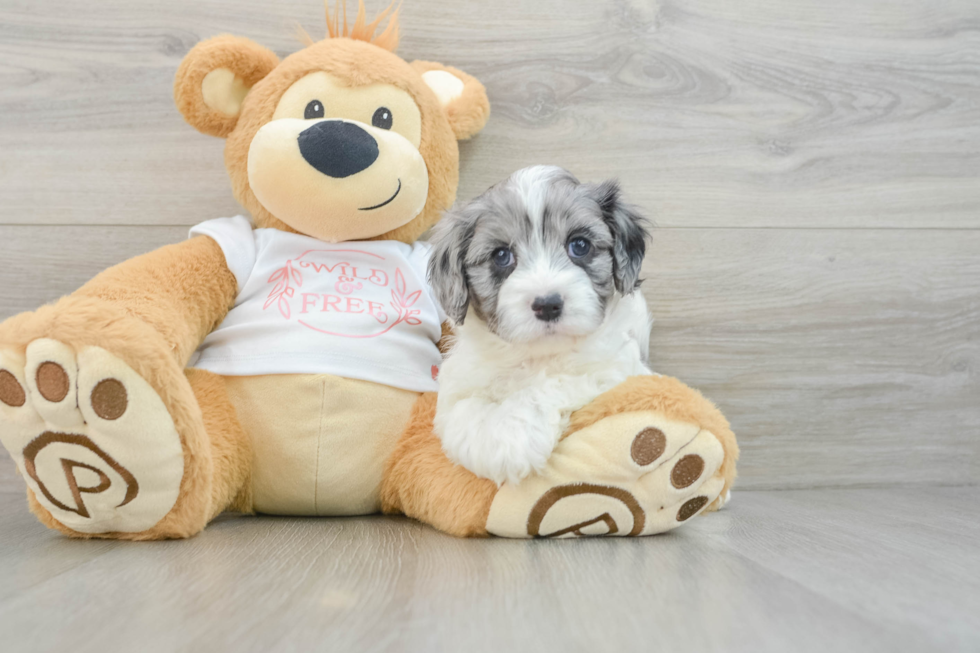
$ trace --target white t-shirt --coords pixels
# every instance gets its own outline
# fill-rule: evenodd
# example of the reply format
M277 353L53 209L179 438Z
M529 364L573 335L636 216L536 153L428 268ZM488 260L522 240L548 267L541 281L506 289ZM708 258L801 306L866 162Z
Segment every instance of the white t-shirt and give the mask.
M307 236L270 229L254 229L247 219L241 216L207 221L192 228L189 236L206 235L218 242L238 283L238 295L230 312L199 348L189 365L227 376L298 373L327 374L375 382L412 391L436 391L441 356L438 347L444 315L425 280L430 246L422 241L411 245L395 241L364 241L329 244Z

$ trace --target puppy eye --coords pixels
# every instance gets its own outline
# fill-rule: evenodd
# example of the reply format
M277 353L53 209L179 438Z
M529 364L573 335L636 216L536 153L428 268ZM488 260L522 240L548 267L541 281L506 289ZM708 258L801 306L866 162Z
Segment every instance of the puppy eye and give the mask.
M571 257L576 258L581 258L586 256L592 251L592 244L587 240L583 238L575 238L568 242L568 252Z
M324 117L324 109L322 103L318 100L311 100L305 108L304 117L306 119L315 119Z
M514 261L514 256L512 251L508 248L504 247L500 247L493 251L492 256L493 263L500 268L506 268L511 266Z
M372 125L378 128L387 130L391 129L393 121L392 112L386 107L379 107L374 113L372 119Z

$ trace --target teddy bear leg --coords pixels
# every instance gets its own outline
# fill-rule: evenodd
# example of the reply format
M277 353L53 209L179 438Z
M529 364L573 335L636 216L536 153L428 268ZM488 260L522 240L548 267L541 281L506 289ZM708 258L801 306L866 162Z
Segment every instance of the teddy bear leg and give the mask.
M515 485L504 484L494 498L488 518L488 533L512 537L572 537L590 535L648 535L672 530L704 510L722 506L735 475L738 447L727 421L714 405L699 393L673 378L649 376L631 378L573 414L568 428L543 470Z
M382 488L383 510L389 513L401 512L456 536L569 537L592 535L644 535L670 531L701 512L722 506L736 474L738 445L723 414L698 392L672 377L632 377L572 415L569 426L544 470L516 484L495 485L448 461L432 428L437 396L425 394L417 402L409 425L388 462Z
M202 413L204 428L208 438L212 463L211 507L209 521L224 511L253 513L251 490L251 469L253 454L251 439L241 425L236 411L227 391L224 377L204 370L187 369L185 373L191 385Z
M145 540L188 537L200 531L215 514L238 498L247 468L242 441L234 435L234 413L216 376L199 372L183 373L165 342L142 322L116 314L103 304L84 298L67 298L58 304L4 323L0 338L0 440L17 465L28 487L29 506L43 523L73 537Z
M477 477L466 469L451 462L444 453L439 438L434 434L433 427L436 405L436 394L427 393L420 396L415 405L409 423L386 464L381 490L382 509L386 513L401 513L429 524L438 529L450 534L463 537L486 536L487 518L497 487L492 481Z
M739 454L736 438L728 421L716 406L699 392L673 377L661 376L634 377L599 397L589 405L574 413L563 439L577 431L593 425L606 418L618 413L652 411L661 413L671 420L698 425L701 429L709 432L719 441L724 453L723 460L717 474L724 482L719 500L712 503L705 511L713 511L723 506L736 476L736 464Z

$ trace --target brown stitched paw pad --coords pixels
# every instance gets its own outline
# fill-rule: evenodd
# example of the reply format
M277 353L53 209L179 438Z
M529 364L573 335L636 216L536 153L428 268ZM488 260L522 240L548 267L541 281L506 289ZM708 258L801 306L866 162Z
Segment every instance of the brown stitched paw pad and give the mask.
M708 498L704 496L699 496L689 500L682 505L677 514L676 518L678 522L683 522L695 515L708 503Z
M116 379L104 379L98 383L92 392L91 401L94 412L100 417L106 420L116 420L125 413L128 403L128 396L124 385Z
M55 362L48 361L43 363L37 368L36 377L36 381L39 392L46 399L54 403L61 402L67 395L70 387L70 383L68 375L63 367Z
M720 493L725 481L718 473L725 454L718 439L698 425L671 419L656 411L637 411L609 416L561 439L544 470L514 485L505 483L494 498L487 524L490 533L512 537L571 537L613 535L623 536L661 533L675 528L704 510Z
M687 488L699 479L704 469L704 460L699 456L695 454L683 456L674 467L671 473L671 482L674 487L678 489Z
M633 440L631 447L631 457L638 465L643 466L649 465L658 459L666 450L667 440L665 435L661 430L654 427L647 427L640 431Z
M26 394L24 389L13 374L7 370L0 370L0 401L9 406L14 407L19 407L23 406L26 400Z
M10 453L39 504L64 526L81 533L142 532L155 526L168 514L177 501L184 468L183 448L174 421L160 397L145 379L123 361L102 348L88 347L78 351L63 342L42 338L29 343L24 353L0 349L0 441Z

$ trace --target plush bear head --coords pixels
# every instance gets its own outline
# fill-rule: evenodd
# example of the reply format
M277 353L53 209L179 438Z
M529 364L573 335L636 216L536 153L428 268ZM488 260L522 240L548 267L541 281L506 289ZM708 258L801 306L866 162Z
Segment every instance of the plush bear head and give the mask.
M456 69L422 60L408 63L393 53L398 41L397 13L390 7L368 24L362 0L353 27L327 12L328 37L280 61L273 52L247 39L223 35L197 44L183 60L175 79L175 100L186 121L203 133L226 138L225 161L237 200L251 212L257 226L302 233L327 242L385 239L413 242L454 202L458 179L458 140L469 138L483 128L490 111L485 89L476 79ZM390 19L381 34L374 34L387 15Z

